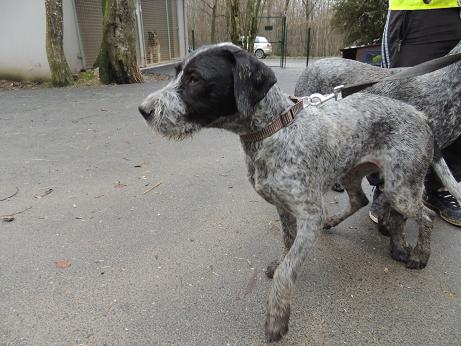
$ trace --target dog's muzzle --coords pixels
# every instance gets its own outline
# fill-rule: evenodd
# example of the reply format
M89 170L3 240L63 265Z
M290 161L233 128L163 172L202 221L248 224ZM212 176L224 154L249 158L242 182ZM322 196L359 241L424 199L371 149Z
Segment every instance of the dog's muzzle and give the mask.
M148 110L143 107L143 105L140 105L138 108L139 111L145 120L149 120L149 118L150 118L152 114L152 110Z

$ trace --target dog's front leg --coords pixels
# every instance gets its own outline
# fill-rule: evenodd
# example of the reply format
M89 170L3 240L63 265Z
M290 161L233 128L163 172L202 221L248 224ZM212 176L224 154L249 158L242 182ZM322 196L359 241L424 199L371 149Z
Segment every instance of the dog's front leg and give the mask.
M277 209L280 219L282 229L282 233L284 245L284 248L281 260L276 259L268 265L265 271L267 277L272 279L275 271L278 266L280 262L286 255L290 249L295 239L297 230L296 218L289 212L281 207L277 207Z
M300 268L307 256L308 252L315 240L316 233L322 229L323 219L322 207L310 208L309 213L297 216L297 235L289 251L275 272L272 286L268 301L265 329L266 338L268 342L279 341L288 331L288 325L290 313L290 300L296 279Z

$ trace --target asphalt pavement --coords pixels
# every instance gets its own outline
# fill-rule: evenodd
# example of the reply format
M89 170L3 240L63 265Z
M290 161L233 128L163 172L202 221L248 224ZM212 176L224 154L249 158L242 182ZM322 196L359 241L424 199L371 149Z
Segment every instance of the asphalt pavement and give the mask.
M0 345L259 345L264 343L265 304L271 283L263 274L264 266L279 256L282 249L279 221L275 209L257 196L247 181L242 151L237 136L219 130L204 130L192 139L177 144L152 134L137 111L137 106L148 93L163 86L168 82L133 85L14 91L0 92L0 216L15 214L12 222L0 222ZM292 301L290 332L279 345L461 345L461 230L436 219L430 263L424 270L409 270L389 257L389 239L379 234L364 208L342 224L320 236L303 268ZM275 68L281 87L290 93L304 65L301 61L285 70ZM345 206L346 195L330 191L325 198L332 213ZM415 240L415 224L410 222L408 228L410 239Z

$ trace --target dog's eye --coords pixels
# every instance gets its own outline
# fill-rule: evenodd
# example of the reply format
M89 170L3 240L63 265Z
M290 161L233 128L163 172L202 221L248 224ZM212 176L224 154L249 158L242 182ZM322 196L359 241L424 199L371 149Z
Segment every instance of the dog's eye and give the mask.
M200 79L199 77L195 75L191 75L189 80L190 84L193 84L197 83Z

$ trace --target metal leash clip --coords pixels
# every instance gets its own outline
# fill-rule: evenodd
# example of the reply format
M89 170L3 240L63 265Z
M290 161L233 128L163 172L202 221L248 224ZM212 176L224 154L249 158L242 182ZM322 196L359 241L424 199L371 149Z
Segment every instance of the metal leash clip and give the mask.
M305 105L304 104L304 108L311 106L319 106L331 99L335 99L337 101L341 99L342 99L342 92L341 92L344 85L339 85L334 88L332 94L325 95L317 93L315 93L309 96L302 97L301 99L307 101Z

